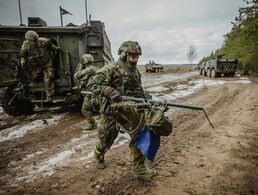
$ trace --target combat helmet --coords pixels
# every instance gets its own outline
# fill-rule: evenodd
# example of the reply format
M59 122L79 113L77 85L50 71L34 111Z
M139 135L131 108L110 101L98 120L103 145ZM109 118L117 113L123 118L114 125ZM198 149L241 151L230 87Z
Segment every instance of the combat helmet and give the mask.
M82 63L85 64L89 64L94 62L94 59L92 55L90 54L84 54L82 57Z
M138 42L134 41L127 41L123 43L122 44L119 49L118 51L118 55L120 55L124 52L125 54L130 53L132 53L142 55L142 51L141 47Z
M27 40L34 39L38 39L39 37L39 35L34 31L30 31L32 30L28 31L25 33L25 39Z

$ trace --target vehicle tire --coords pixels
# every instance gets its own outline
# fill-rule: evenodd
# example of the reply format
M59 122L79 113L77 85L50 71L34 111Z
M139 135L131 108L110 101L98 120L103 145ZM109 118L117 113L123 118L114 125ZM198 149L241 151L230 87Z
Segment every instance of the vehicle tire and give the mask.
M205 70L203 69L201 69L201 75L204 76L205 76Z
M12 116L16 116L24 114L31 114L33 111L35 105L28 100L23 98L19 98L17 95L15 98L15 93L13 90L13 88L8 87L4 92L2 102L2 106L4 110L7 114ZM10 100L12 102L9 104ZM12 101L13 96L14 98Z
M216 69L212 69L210 74L212 78L215 78L217 76L215 70Z
M209 68L207 71L207 77L211 77L211 72Z

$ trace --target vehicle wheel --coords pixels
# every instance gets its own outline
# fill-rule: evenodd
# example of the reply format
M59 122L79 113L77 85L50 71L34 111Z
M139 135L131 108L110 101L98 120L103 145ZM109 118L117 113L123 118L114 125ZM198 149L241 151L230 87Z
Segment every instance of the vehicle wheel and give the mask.
M201 75L204 76L205 76L205 70L203 68L201 71Z
M12 116L16 116L24 114L31 114L35 105L28 100L23 98L19 98L18 96L14 97L15 95L15 93L12 88L7 88L3 95L2 106L4 110L7 114ZM10 105L9 103L10 101Z
M211 77L211 72L209 68L207 71L207 77Z
M214 77L215 79L216 75L215 69L212 69L210 74L213 79Z

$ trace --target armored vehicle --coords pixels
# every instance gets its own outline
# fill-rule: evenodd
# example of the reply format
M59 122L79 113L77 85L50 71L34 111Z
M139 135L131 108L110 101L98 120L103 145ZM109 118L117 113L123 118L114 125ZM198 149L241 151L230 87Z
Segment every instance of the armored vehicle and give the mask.
M150 62L145 65L146 71L146 72L150 72L154 73L159 72L163 70L163 66L160 64L158 64L153 61L148 61Z
M73 77L76 67L80 60L82 55L86 53L92 54L95 60L94 64L99 67L113 60L111 52L111 45L105 30L104 24L100 21L91 21L81 26L69 25L69 27L48 27L44 21L37 17L30 17L28 20L28 26L0 26L0 97L1 105L5 111L10 115L17 115L31 113L36 105L37 108L43 108L47 106L58 105L79 104L82 102L82 98L80 94L80 90L77 86L77 82ZM53 57L55 72L55 79L54 77L55 89L54 100L51 102L45 102L45 93L43 79L36 82L29 81L27 74L30 70L24 70L20 64L20 52L21 46L24 40L24 35L28 30L32 30L38 33L40 37L45 37L50 39L60 50Z
M210 60L203 63L198 67L200 75L211 77L213 78L223 76L230 76L234 77L236 71L238 67L238 60L236 59L219 59L215 60Z

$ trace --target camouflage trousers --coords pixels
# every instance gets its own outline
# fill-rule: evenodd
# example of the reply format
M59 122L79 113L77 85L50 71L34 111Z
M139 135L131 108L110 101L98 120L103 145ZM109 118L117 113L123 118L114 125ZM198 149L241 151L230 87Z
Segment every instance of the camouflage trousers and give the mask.
M44 79L45 91L47 96L53 96L54 92L54 81L53 83L54 75L54 68L50 67L47 67L43 72L44 76L43 81Z
M92 117L93 115L93 114L90 103L90 97L86 96L85 95L81 110L84 116L88 118L88 117Z
M101 98L99 96L92 98L94 97L89 96L85 96L84 99L83 104L81 110L84 116L87 117L91 117L97 114L99 114L100 108L100 104Z
M42 65L34 65L31 72L31 80L34 81L38 81L41 76L43 72L43 78L45 90L47 96L53 96L54 92L54 71L53 64L52 60L49 60L46 64Z

